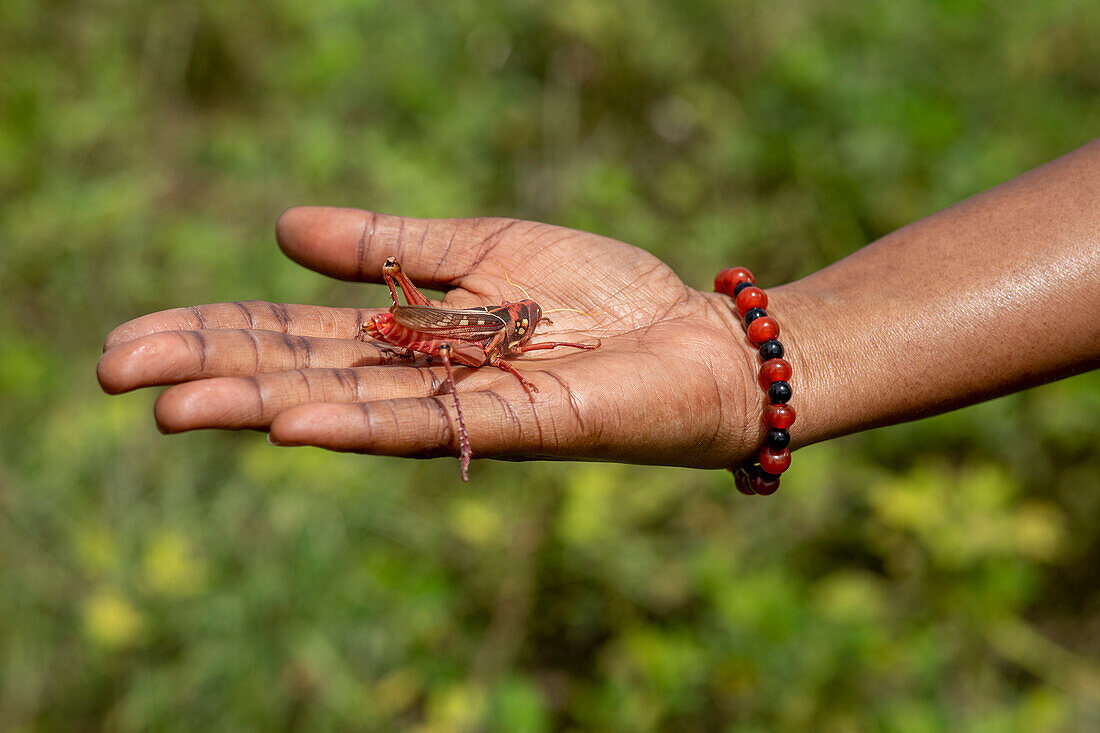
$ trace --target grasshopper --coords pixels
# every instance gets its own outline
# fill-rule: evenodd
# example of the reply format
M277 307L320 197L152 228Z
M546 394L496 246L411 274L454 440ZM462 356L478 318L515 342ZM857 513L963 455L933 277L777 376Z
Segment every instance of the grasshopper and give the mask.
M563 347L591 350L601 345L560 342L529 343L537 326L543 323L552 323L535 301L529 299L467 309L451 309L432 306L429 301L404 274L397 259L391 256L383 263L382 274L393 302L388 313L377 314L364 324L358 337L364 341L364 336L386 344L406 349L405 354L411 357L414 351L440 358L445 368L448 385L454 399L459 428L459 446L462 480L467 481L472 451L454 380L453 365L473 367L493 366L514 375L528 392L537 393L537 387L529 381L504 358L509 355ZM404 293L407 305L399 305L397 287Z

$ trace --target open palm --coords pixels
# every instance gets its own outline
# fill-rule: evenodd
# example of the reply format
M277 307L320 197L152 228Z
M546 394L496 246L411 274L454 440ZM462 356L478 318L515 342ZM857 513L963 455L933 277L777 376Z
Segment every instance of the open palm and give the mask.
M529 394L513 376L498 370L457 368L455 377L475 457L598 459L714 468L739 463L758 445L759 392L754 383L755 362L727 298L690 289L661 261L633 246L596 235L538 223L505 219L413 219L346 209L298 208L284 213L277 228L280 247L296 262L341 279L379 282L382 262L394 254L416 285L446 290L443 306L463 308L531 297L548 312L554 324L541 326L531 342L558 340L603 343L599 349L580 352L564 348L512 357L512 362L539 390ZM199 428L266 429L278 445L314 445L337 450L420 457L457 454L456 419L441 367L396 360L392 348L355 339L363 323L380 310L244 302L180 308L147 315L117 327L107 338L97 374L105 390L116 393L144 386L174 384L156 402L156 422L168 433Z

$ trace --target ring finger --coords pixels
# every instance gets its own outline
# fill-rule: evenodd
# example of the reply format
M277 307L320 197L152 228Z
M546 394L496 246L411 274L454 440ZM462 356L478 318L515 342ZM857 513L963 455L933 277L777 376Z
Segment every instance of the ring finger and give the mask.
M390 366L383 368L300 369L251 376L211 378L188 382L167 389L157 400L155 410L156 421L162 431L171 433L204 428L237 429L266 429L278 413L291 407L317 402L332 403L349 403L409 397L428 397L440 389L440 376L436 370L401 366Z

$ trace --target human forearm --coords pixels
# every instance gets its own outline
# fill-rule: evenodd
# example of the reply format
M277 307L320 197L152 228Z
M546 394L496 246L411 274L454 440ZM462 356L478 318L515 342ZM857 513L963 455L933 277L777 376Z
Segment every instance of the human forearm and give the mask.
M931 415L1097 367L1100 360L1100 143L1095 142L993 189L904 228L803 279L769 291L772 312L780 319L795 375L792 382L799 414L795 442L802 445L864 429Z

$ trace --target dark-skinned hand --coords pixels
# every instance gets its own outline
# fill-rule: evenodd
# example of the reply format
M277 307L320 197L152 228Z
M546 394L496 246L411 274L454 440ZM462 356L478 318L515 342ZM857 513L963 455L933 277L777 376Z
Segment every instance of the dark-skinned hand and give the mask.
M688 288L662 261L633 246L601 236L533 222L505 219L414 219L347 209L293 208L282 215L277 230L279 245L293 261L337 278L378 283L383 261L393 254L416 285L447 291L441 305L457 309L532 298L554 321L539 328L531 342L558 340L602 344L592 352L563 348L510 357L511 361L539 390L529 394L513 376L494 368L455 368L457 386L475 457L591 459L715 468L739 464L759 447L761 394L755 380L756 362L728 298ZM392 348L356 338L362 324L381 310L248 302L177 308L139 317L109 333L97 373L102 387L111 394L153 385L171 385L155 403L157 425L166 433L205 428L269 430L272 442L282 445L314 445L335 450L414 457L457 455L456 416L442 367L396 359Z

